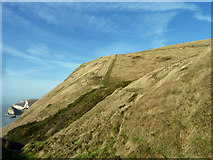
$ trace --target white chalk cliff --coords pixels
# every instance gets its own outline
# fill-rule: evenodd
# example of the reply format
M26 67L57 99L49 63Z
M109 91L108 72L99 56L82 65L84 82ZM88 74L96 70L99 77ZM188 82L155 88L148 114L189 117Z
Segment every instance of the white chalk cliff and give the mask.
M12 105L8 110L8 114L11 115L19 115L21 114L26 110L34 103L38 100L36 99L29 99L27 100L23 100L18 103Z

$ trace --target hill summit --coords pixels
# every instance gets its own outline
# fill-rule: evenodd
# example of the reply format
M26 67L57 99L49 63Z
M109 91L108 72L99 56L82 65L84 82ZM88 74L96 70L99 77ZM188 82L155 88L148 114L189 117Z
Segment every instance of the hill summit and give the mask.
M126 158L188 158L211 158L211 59L210 55L211 51L211 40L207 39L168 46L140 52L127 54L105 56L84 64L77 68L67 79L37 101L16 120L11 124L3 128L3 137L6 141L4 147L8 149L8 143L11 142L20 144L22 149L21 153L25 155L30 155L34 157L45 158L113 158L117 157Z

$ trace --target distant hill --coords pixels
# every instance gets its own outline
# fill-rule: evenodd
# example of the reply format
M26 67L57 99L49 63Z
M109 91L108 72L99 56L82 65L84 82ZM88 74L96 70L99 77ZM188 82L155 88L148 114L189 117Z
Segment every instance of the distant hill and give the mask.
M23 148L22 154L36 157L45 158L113 158L117 157L126 158L196 158L211 158L211 105L211 40L207 39L168 46L140 52L127 54L105 56L84 64L79 67L63 82L35 103L15 121L11 124L3 128L3 136L6 141L20 144ZM9 149L8 145L4 145L5 148Z

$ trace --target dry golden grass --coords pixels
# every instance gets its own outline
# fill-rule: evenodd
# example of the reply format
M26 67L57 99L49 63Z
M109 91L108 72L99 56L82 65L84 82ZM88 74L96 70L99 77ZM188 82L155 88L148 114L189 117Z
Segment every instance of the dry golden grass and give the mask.
M37 147L42 146L41 150L34 152L39 157L46 158L50 157L59 158L77 157L88 158L113 158L117 157L136 158L162 158L166 157L173 158L211 158L211 75L210 40L197 41L169 46L151 50L129 54L117 55L115 61L115 55L104 57L87 63L79 68L73 73L62 83L49 93L40 99L29 111L22 115L22 119L18 119L15 123L5 128L5 133L14 127L25 123L24 120L32 121L36 120L32 114L36 114L41 119L48 116L53 113L57 112L57 108L63 108L65 104L73 102L76 98L94 88L123 81L133 81L126 87L117 89L110 95L100 102L76 121L58 132L44 141L36 142ZM32 142L24 147L24 153L31 153L35 142ZM47 108L48 104L52 104Z

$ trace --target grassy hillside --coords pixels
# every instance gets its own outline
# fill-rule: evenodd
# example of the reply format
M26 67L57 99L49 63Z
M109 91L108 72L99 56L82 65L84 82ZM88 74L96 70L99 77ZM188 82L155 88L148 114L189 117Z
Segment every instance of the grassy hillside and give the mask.
M130 83L128 82L122 82L109 87L103 87L96 89L94 89L87 93L81 96L74 102L68 105L64 108L59 110L58 112L51 116L41 121L33 122L28 123L28 124L17 127L12 130L8 132L7 136L5 137L7 140L16 142L25 145L30 142L37 141L42 141L53 135L58 132L64 128L68 127L69 125L78 119L83 115L90 110L96 105L103 100L109 95L113 93L115 89L119 88L120 87L124 87ZM51 103L50 105L47 107L51 107Z
M12 141L23 145L22 154L31 155L44 158L113 158L117 157L128 158L188 158L211 158L211 75L210 40L197 41L169 46L151 50L129 54L102 57L94 61L84 64L77 69L61 84L52 91L39 100L29 112L21 116L19 120L9 127L5 128L5 140ZM33 113L39 114L40 118L30 117ZM35 107L39 105L43 105L39 111ZM68 92L70 87L76 91Z

